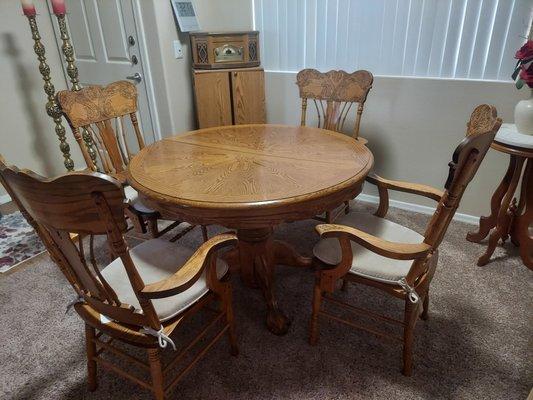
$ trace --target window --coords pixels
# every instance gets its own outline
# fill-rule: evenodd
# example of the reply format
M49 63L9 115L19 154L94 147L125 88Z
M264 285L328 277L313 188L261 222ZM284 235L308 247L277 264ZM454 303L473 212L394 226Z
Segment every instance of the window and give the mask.
M413 76L499 80L509 80L515 64L514 53L525 42L531 22L533 7L532 0L254 0L254 27L261 32L262 44L262 59L265 69L276 71L297 71L304 68L315 68L320 70L343 69L350 71L366 69L376 75Z

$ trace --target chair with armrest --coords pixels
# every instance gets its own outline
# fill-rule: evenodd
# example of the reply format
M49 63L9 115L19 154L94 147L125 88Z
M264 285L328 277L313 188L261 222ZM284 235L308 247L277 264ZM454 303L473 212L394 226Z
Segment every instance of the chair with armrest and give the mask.
M301 126L306 126L308 102L312 100L317 117L317 127L342 133L352 106L357 103L354 126L352 138L366 145L367 140L359 136L360 124L365 102L373 83L373 75L364 69L351 73L333 70L326 73L320 72L314 69L303 69L297 75L297 83L302 101L301 112ZM323 222L332 223L342 212L349 213L349 203L347 200L341 209L327 211L324 216L317 216L316 219Z
M62 91L58 93L57 99L78 143L88 168L93 171L101 171L114 177L124 184L125 194L131 205L126 209L126 213L138 232L145 233L147 227L153 237L158 237L179 225L181 221L175 221L163 230L159 231L157 222L160 217L159 213L146 205L142 202L137 191L127 184L127 167L131 158L139 151L145 147L143 136L140 130L137 115L137 89L133 83L126 81L118 81L105 86L89 86L77 91ZM204 241L208 239L206 228L202 227ZM92 143L95 148L86 146L86 142Z
M458 207L466 187L475 175L501 124L494 107L487 105L480 105L473 111L468 126L467 136L458 146L449 165L449 174L443 191L424 185L389 180L373 175L367 180L377 185L380 197L379 207L374 215L352 212L339 218L336 224L324 224L316 227L321 239L313 250L315 262L319 269L315 283L310 330L310 344L317 343L319 317L325 317L385 337L391 338L403 343L403 375L412 375L412 354L415 325L419 314L423 320L428 318L430 284L437 265L439 246ZM348 283L359 283L380 289L405 302L403 320L394 319L349 304L332 297L337 281ZM388 209L388 190L396 190L426 197L438 202L437 208L423 235L384 218ZM403 329L403 336L394 336L339 317L323 309L323 301L333 303L355 313L375 320L400 325Z
M218 235L204 243L195 251L158 238L151 239L129 250L123 236L127 228L124 212L126 205L122 184L110 176L97 173L72 173L53 179L45 179L31 172L7 166L0 156L0 175L1 181L28 221L35 229L46 246L50 255L73 288L77 297L73 306L85 323L86 346L89 390L95 390L97 386L97 365L115 372L152 391L156 399L161 400L168 396L182 376L227 332L232 354L237 355L238 351L235 334L231 297L231 285L227 279L228 265L216 256L219 250L237 244L237 238L231 234ZM180 327L186 326L188 319L204 308L215 315L201 332L163 369L160 347L176 347L170 336ZM96 264L92 244L94 235L105 235L116 259L100 271ZM218 326L215 336L193 359L191 363L172 376L179 362L201 338ZM124 371L106 358L102 358L101 353L110 353L123 358L138 369L136 373ZM117 341L148 350L148 362L114 346ZM90 256L87 262L83 243L90 236ZM215 301L220 303L220 307L205 307ZM77 244L72 239L71 232L78 234ZM139 370L152 379L139 377Z

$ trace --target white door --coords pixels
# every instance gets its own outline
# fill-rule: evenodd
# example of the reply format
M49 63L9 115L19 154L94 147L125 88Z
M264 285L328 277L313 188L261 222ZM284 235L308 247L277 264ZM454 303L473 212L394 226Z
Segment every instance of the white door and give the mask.
M75 52L81 86L94 84L103 85L120 80L129 80L137 85L138 95L139 116L146 143L155 142L153 123L150 112L139 43L137 34L132 0L67 0L67 19L71 37Z

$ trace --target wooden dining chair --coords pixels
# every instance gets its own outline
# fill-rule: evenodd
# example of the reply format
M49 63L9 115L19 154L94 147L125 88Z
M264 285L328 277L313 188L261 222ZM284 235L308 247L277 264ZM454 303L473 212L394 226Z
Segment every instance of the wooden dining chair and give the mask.
M88 168L93 171L100 171L113 176L124 184L125 194L131 205L126 210L127 214L138 232L146 233L147 228L153 237L158 237L179 225L182 221L175 221L160 232L157 222L160 218L160 214L143 203L137 191L127 184L127 167L131 158L139 151L145 147L143 136L140 130L137 115L137 89L133 83L126 81L118 81L105 86L89 86L77 91L62 91L57 94L58 101L80 148ZM202 226L203 241L207 240L207 229ZM179 236L186 233L191 229L185 229ZM95 146L86 146L86 142L91 143Z
M218 235L203 244L195 251L158 238L149 240L129 250L123 236L127 227L124 211L125 204L124 191L120 182L110 176L99 173L71 173L55 179L45 179L29 171L7 166L0 157L0 179L28 221L36 230L51 256L73 288L76 297L72 304L85 323L86 346L89 390L94 391L97 386L97 366L110 370L153 392L155 399L165 399L184 375L227 331L232 355L237 355L238 351L234 328L231 287L227 277L228 265L216 256L220 250L237 244L236 236L231 234ZM186 326L190 318L203 309L214 315L205 328L163 368L161 358L161 348L176 347L171 335L179 328ZM96 235L106 235L112 251L117 258L101 270L95 262L92 239ZM181 360L208 332L215 333L187 366L177 369ZM125 351L124 346L114 346L118 341L147 350L148 362ZM136 372L122 370L103 353L122 357ZM90 252L83 249L86 238L90 237ZM72 240L72 233L79 234L76 242ZM206 307L217 302L220 306ZM140 372L152 379L141 377Z
M473 112L470 119L466 138L458 145L449 164L449 174L443 191L424 185L388 180L373 175L370 180L378 186L380 197L379 208L375 214L352 212L340 218L336 224L323 224L316 227L321 239L314 249L314 261L319 268L315 283L310 330L310 343L314 345L318 339L318 327L319 317L325 317L374 334L403 342L403 375L411 376L412 370L412 356L415 325L419 314L423 320L428 318L430 284L437 265L438 248L458 207L466 187L475 175L501 124L494 107L480 104ZM423 235L384 218L388 209L388 189L424 196L438 202L437 208ZM378 288L405 302L403 319L399 320L351 305L332 296L338 281L358 283ZM394 324L403 328L403 336L396 336L340 317L322 308L323 300L357 314L378 321Z
M317 127L343 133L347 118L352 108L356 103L355 119L352 137L365 145L368 141L360 136L360 124L366 100L373 83L373 76L369 71L361 70L351 73L333 70L326 73L320 72L314 69L304 69L297 74L297 83L301 100L301 126L305 126L307 122L307 111L310 100L317 115ZM349 204L347 200L341 209L327 211L324 216L317 216L316 219L331 224L342 212L349 213Z

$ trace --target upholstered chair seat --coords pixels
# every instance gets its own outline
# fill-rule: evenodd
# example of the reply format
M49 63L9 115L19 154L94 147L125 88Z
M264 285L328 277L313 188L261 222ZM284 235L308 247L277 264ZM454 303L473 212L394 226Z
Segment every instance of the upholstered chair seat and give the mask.
M147 206L142 202L138 193L132 186L126 185L124 188L125 198L129 201L131 206L136 210L142 213L148 214L157 212Z
M352 241L351 245L353 254L352 266L349 272L366 278L387 283L396 283L402 278L406 277L412 265L412 260L397 260L381 256ZM348 215L343 215L337 219L336 224L352 227L372 235L391 242L398 242L418 244L424 242L424 237L416 232L410 229L383 218L368 213L356 212L351 211ZM328 238L319 240L313 250L314 256L326 264L333 265L339 264L341 260L341 249L337 238Z
M140 276L147 285L169 278L182 268L191 257L195 250L161 239L152 239L141 244L130 250L130 256L137 269ZM171 319L184 311L201 298L209 291L207 284L205 269L201 276L190 288L174 296L152 300L156 312L161 322ZM128 278L121 258L117 258L102 270L102 276L114 289L119 299L141 311L141 307ZM228 271L228 265L222 260L217 258L217 275L220 280Z

